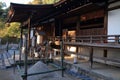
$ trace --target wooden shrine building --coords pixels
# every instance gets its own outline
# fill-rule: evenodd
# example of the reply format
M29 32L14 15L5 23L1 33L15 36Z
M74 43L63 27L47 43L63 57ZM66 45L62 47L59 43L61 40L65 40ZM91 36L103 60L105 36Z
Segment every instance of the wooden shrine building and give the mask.
M119 55L120 49L120 33L119 29L120 25L119 20L120 20L119 15L120 17L120 1L118 0L61 0L55 4L39 5L21 4L11 3L9 12L8 13L8 17L7 21L8 23L15 22L20 22L21 24L20 29L21 27L21 41L22 39L23 29L27 29L28 30L27 39L27 49L28 53L32 46L36 48L38 44L42 43L47 40L51 40L55 42L56 45L59 45L59 41L63 41L64 54L71 55L72 53L75 57L79 58L83 58L91 62L91 66L92 68L93 61L115 66L120 67L120 53ZM32 42L36 43L34 44L36 45L32 45ZM54 49L52 50L56 51L60 50ZM34 39L33 38L34 36L38 36ZM21 46L22 48L22 43Z
M20 28L21 28L21 35L22 33L23 33L23 29L28 29L28 51L32 45L31 43L32 37L37 34L35 33L38 32L38 33L43 36L40 36L41 42L45 41L46 39L49 40L64 40L65 51L66 54L77 54L77 57L86 57L93 61L94 57L96 61L104 63L104 59L105 61L107 60L111 62L111 61L117 63L116 65L120 67L119 62L120 64L120 53L119 55L120 48L120 44L119 46L120 40L120 31L116 29L119 29L120 25L118 21L119 19L116 17L116 19L112 18L116 12L116 16L119 16L120 10L120 1L118 0L62 0L58 2L58 3L46 5L39 5L21 4L11 3L7 21L8 23L13 22L20 22L21 24ZM71 47L75 47L75 51L71 51L67 49L68 45L70 50ZM113 24L110 22L114 22ZM22 38L22 34L21 36L21 40ZM113 25L116 24L118 25ZM112 33L110 32L113 31ZM57 38L59 37L60 39Z

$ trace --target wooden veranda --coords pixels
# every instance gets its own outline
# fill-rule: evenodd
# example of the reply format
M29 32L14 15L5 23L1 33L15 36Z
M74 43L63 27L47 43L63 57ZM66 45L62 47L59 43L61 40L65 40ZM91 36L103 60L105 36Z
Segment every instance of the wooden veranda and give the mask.
M36 36L36 32L44 31L46 34L46 35L43 40L43 41L46 40L62 41L63 45L61 49L62 51L64 47L64 51L63 52L67 54L69 53L74 54L79 53L79 49L84 46L90 48L89 55L84 55L87 56L88 56L91 63L91 67L92 67L93 59L95 58L93 52L94 54L94 48L102 48L103 50L103 55L102 59L100 56L100 59L109 60L109 61L118 62L119 64L120 60L118 59L113 59L107 58L108 53L107 52L108 49L120 49L120 44L119 46L120 40L120 36L118 35L107 35L107 31L108 29L107 25L108 19L108 12L109 10L118 9L120 6L118 5L114 7L110 7L109 9L109 5L110 5L113 3L119 2L119 0L99 0L101 1L95 0L62 0L59 2L54 4L46 5L31 5L19 4L11 3L10 9L9 11L8 18L7 22L20 22L21 24L20 29L21 27L21 42L23 39L22 40L23 29L27 29L28 31L27 38L26 43L27 41L26 50L26 56L25 61L27 61L27 57L31 47L32 47L31 41L31 37L30 37L32 29L34 31L33 36ZM73 52L67 51L67 48L65 48L69 46L69 47L73 46L77 48L76 51L77 52ZM27 64L25 63L26 64L25 71L25 80L27 79ZM62 56L64 56L63 53ZM21 46L22 48L22 43ZM36 49L36 44L35 47ZM59 40L58 38L59 36Z

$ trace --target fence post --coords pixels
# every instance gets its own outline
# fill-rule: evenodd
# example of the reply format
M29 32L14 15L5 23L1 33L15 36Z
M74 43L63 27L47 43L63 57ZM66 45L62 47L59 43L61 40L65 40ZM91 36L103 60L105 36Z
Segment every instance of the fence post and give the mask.
M99 42L103 43L103 36L100 36L100 40L102 41Z
M14 53L13 60L14 62L13 67L14 65L13 71L15 74L15 51L14 49Z
M94 42L93 41L92 36L90 36L90 43Z
M61 55L61 60L62 72L62 77L64 77L64 72L63 67L64 57L63 46L63 42L61 39L60 46L61 51L60 49Z
M115 36L115 43L118 44L119 42L119 36Z
M89 58L91 69L93 66L93 47L90 47L90 54Z

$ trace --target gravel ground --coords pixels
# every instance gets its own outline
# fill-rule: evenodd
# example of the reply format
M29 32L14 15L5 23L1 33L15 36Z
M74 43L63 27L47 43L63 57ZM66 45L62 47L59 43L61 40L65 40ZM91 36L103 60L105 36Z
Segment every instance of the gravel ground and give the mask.
M47 73L45 74L41 74L33 76L29 76L28 79L29 80L78 80L65 74L63 78L61 75L61 71L56 71L54 72ZM43 72L51 70L52 70L56 69L49 65L50 66L48 66L40 61L38 61L35 65L28 69L28 73L34 73L39 72Z
M17 69L15 73L13 72L13 68L9 68L7 69L0 69L0 80L22 80L17 71Z
M66 74L65 73L63 78L61 75L61 71L57 71L55 72L44 74L37 75L28 77L28 80L81 80L79 79L78 79L70 75ZM22 79L19 74L17 70L16 69L14 74L13 68L9 68L7 69L0 69L0 80L22 80ZM56 69L51 66L46 66L42 64L44 66L38 65L42 63L36 63L35 65L29 68L28 72L31 73L38 71L38 72L41 71L46 71L50 69Z

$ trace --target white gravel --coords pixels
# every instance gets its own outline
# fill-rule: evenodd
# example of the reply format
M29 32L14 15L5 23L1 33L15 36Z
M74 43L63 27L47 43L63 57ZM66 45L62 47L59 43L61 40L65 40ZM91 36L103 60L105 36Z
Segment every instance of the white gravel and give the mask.
M31 80L76 80L78 79L71 77L73 76L69 76L65 74L64 73L64 77L61 76L61 71L57 71L53 72L42 74L32 76L28 76L28 78L26 79ZM28 73L34 73L41 72L48 71L52 69L54 68L52 68L49 66L48 66L42 62L40 61L37 62L37 63L32 66L32 67L28 69Z

